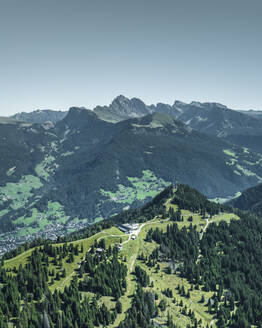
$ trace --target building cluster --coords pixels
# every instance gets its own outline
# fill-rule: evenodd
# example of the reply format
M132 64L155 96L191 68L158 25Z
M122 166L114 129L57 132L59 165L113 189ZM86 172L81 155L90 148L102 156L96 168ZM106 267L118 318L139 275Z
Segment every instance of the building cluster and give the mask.
M136 232L139 227L139 224L137 223L124 223L126 224L117 225L118 229L127 234L131 234Z

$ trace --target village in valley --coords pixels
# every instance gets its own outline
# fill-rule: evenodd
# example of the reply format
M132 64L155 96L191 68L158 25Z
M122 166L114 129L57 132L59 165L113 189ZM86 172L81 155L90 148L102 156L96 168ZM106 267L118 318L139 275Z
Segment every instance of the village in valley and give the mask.
M48 239L54 241L60 236L63 236L67 234L76 230L80 230L90 225L86 222L79 222L75 223L75 222L70 221L65 224L51 224L43 231L40 230L33 234L23 234L19 235L19 230L21 230L24 228L19 228L15 231L8 232L6 233L0 234L0 257L5 253L10 251L23 244L34 240L38 238Z

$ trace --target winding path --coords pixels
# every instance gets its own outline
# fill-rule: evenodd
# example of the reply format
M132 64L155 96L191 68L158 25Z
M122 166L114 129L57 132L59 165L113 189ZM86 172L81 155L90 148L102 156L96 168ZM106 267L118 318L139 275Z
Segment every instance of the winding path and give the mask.
M200 241L203 237L204 233L206 230L210 222L207 217L207 221L205 226L200 234Z

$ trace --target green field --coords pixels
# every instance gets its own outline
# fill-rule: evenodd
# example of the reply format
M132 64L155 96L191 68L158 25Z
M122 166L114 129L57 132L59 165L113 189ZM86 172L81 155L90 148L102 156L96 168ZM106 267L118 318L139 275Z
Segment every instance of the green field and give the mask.
M60 203L48 201L47 205L42 210L36 209L36 204L41 197L42 193L41 189L52 173L57 166L55 162L55 158L52 154L57 150L57 144L53 142L47 147L41 147L41 150L45 155L44 159L35 167L35 175L24 175L17 183L9 182L4 186L0 188L0 205L6 205L4 209L0 211L0 218L8 213L13 218L12 221L17 226L17 230L13 234L19 237L37 233L47 228L51 223L64 224L68 221L69 217L64 213L64 208ZM15 170L14 166L7 171L7 175L12 175ZM16 211L18 210L22 211L19 217L16 216Z
M24 215L14 220L13 223L18 225L23 225L23 227L18 230L17 233L20 236L24 236L30 233L30 234L35 233L45 228L51 223L56 223L64 224L68 221L69 217L65 213L62 206L58 202L54 202L48 201L47 208L46 212L41 212L32 206L30 215Z
M38 189L42 187L43 185L38 177L31 175L24 175L17 183L13 183L9 182L5 186L1 188L0 194L1 198L1 203L4 203L6 201L11 201L10 205L11 209L15 210L25 206L29 199L34 195L33 192L34 189Z
M52 173L54 169L53 170L52 164L54 163L55 159L55 157L51 155L47 155L42 162L37 165L36 165L35 169L36 175L40 177L47 181L50 175L50 173Z
M102 195L106 196L111 200L117 203L128 204L132 204L136 200L144 200L148 197L152 197L156 196L159 192L169 185L171 184L162 179L155 176L154 173L149 170L144 170L141 178L133 177L129 177L127 178L131 185L132 186L126 186L119 184L116 192L107 191L102 189L100 191Z
M224 149L223 152L227 155L231 157L237 158L237 157L234 151L229 149Z
M261 161L261 158L254 162L251 162L246 159L243 160L240 166L239 159L239 158L233 149L224 149L223 151L229 158L226 163L228 166L232 166L234 167L234 171L233 172L237 175L241 176L254 177L259 181L262 181L262 177L258 175L254 172L252 171L255 165L260 165ZM246 157L250 154L248 148L244 147L242 149L242 154L245 158ZM258 154L259 158L261 155Z

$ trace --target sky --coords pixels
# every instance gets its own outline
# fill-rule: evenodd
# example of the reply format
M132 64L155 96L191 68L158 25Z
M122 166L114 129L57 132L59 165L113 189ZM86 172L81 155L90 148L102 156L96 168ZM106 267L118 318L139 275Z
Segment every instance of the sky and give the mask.
M118 94L140 98L148 104L160 102L172 104L176 99L186 102L197 101L219 102L235 109L262 109L262 18L262 0L128 0L0 0L0 116L38 109L47 109L65 110L72 106L83 106L91 109L98 105L108 105Z

